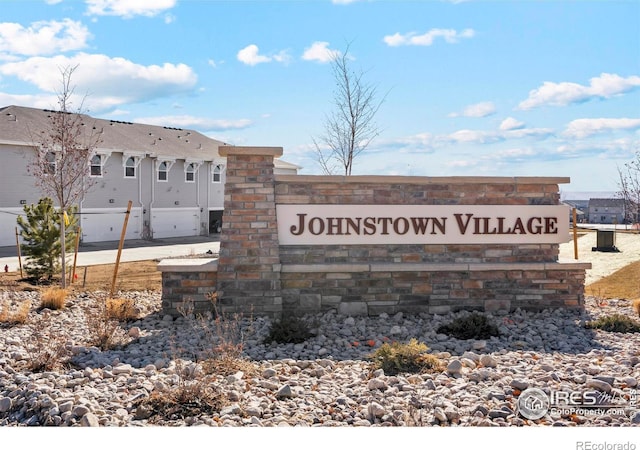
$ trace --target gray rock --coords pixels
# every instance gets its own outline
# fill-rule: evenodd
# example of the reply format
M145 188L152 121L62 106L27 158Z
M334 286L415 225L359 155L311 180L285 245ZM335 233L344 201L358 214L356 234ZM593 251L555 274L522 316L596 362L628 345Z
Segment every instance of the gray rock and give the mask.
M446 370L448 373L453 375L460 374L463 366L460 360L455 359L450 362L447 366Z
M379 378L371 378L367 384L367 388L369 391L380 390L386 390L389 388L388 387L387 383L383 380Z
M519 379L515 379L511 381L510 386L515 389L522 391L523 391L529 387L529 382L522 380Z
M473 342L472 347L475 350L481 350L487 347L487 342L484 340L477 340Z
M379 418L383 417L386 413L386 411L384 407L378 403L376 402L371 402L368 406L368 416L371 418Z
M290 385L286 384L285 384L278 390L276 394L276 398L280 399L293 397L293 393Z
M99 427L99 420L97 416L95 414L91 413L87 413L82 416L80 420L80 426L85 427Z
M444 410L440 407L436 407L435 409L434 407L434 416L438 421L442 422L446 422L448 421L447 416Z
M83 405L78 405L73 408L72 412L75 416L80 418L87 414L90 410L87 406Z
M0 398L0 413L5 413L11 410L12 406L12 399L8 397L4 397Z
M633 388L639 385L638 384L637 378L635 378L630 376L628 377L623 378L623 383L627 385L629 387Z
M631 424L636 424L634 425L640 424L640 411L636 411L631 415L630 420Z
M507 411L503 410L493 409L488 412L488 416L493 419L497 418L501 418L506 419L511 413Z
M610 393L612 389L612 385L604 381L594 378L588 381L587 381L586 385L588 388L592 388L608 393Z
M262 377L267 379L272 377L276 375L277 373L277 371L272 368L266 368L262 373Z
M480 358L480 364L485 367L494 368L496 368L498 364L497 359L490 355L482 355Z

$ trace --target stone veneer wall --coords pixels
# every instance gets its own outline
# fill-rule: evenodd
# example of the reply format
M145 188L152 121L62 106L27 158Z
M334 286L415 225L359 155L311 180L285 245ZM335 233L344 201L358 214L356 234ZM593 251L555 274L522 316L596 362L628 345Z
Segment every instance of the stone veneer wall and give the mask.
M376 245L280 246L282 267L281 282L284 309L308 312L335 309L346 314L371 314L405 312L445 313L462 309L493 311L520 308L537 310L552 307L579 307L583 306L585 270L591 265L576 263L558 263L559 244L485 244L387 245L381 243ZM413 205L559 205L559 183L569 182L568 178L510 177L400 177L360 176L342 177L310 176L278 176L276 180L276 204L340 204Z
M162 311L174 317L179 317L190 309L195 312L213 311L211 298L216 292L218 259L199 258L197 259L170 259L159 261L158 268L162 276Z
M559 244L391 245L387 244L365 245L283 246L278 241L275 204L328 204L429 205L559 205L559 183L569 183L569 178L517 177L441 177L329 176L273 175L273 158L281 155L282 148L248 147L220 147L220 154L227 157L227 180L217 279L218 304L222 311L263 314L278 316L284 313L309 313L335 309L344 314L357 315L404 312L444 313L462 309L493 311L520 308L537 310L552 307L578 308L583 306L585 271L591 264L558 262Z

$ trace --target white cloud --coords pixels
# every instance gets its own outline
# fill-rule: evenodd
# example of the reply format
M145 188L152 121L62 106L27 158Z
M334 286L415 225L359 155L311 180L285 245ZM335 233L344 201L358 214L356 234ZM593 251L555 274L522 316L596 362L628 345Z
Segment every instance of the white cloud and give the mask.
M514 130L524 128L525 125L524 122L519 121L514 118L510 117L508 117L502 121L499 127L500 130L505 131L510 130Z
M75 93L80 96L88 94L85 103L89 103L93 109L102 109L111 108L129 102L138 102L185 92L191 91L197 83L197 76L190 67L184 64L141 65L122 58L114 58L98 54L79 53L71 57L59 55L51 58L41 57L34 57L18 62L7 63L0 66L0 74L7 76L14 76L23 81L31 83L46 92L52 93L59 92L61 80L61 69L68 67L77 67L72 76L71 83L76 87Z
M584 138L596 134L604 133L617 130L635 130L640 129L640 119L630 118L598 118L596 119L580 119L574 120L568 124L563 134L566 136L573 138Z
M329 49L329 43L322 41L316 41L309 47L304 50L302 57L303 60L312 61L317 61L321 63L327 63L332 61L341 55L341 52L334 50Z
M598 77L590 78L590 84L586 86L570 82L563 82L559 83L549 82L544 82L542 86L529 92L529 97L518 105L518 109L525 110L547 105L556 106L565 106L570 104L584 102L594 98L608 98L625 93L634 89L640 87L640 76L632 76L624 78L616 74L603 73Z
M457 117L461 116L466 117L485 117L494 114L496 111L495 105L491 102L483 102L467 106L461 113L453 113L449 114L449 117Z
M92 37L88 30L82 23L67 19L59 21L43 21L35 22L26 28L16 23L0 23L0 54L4 53L29 56L44 55L81 49L87 46L87 41Z
M227 119L212 119L187 115L172 115L168 116L148 117L135 118L135 122L161 126L169 126L202 130L207 131L220 131L234 129L242 129L251 125L252 121L248 119L229 120Z
M428 46L432 45L436 38L441 38L450 44L459 42L460 39L473 37L476 32L472 29L466 29L460 32L453 29L446 29L434 28L423 34L420 34L413 32L403 34L397 33L385 36L383 40L387 45L392 47L405 45Z
M87 8L87 15L110 16L120 16L126 18L131 18L138 15L150 17L154 16L166 10L173 8L176 4L176 0L86 0Z
M288 63L290 60L290 56L286 50L284 50L272 56L260 55L258 46L254 44L251 44L237 52L237 59L243 63L252 66L262 63L266 63L274 61L284 63Z

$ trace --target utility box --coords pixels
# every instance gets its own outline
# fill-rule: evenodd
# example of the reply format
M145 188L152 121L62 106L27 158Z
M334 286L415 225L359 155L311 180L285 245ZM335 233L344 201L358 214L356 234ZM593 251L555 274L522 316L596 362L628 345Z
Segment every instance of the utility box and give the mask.
M592 248L592 251L611 252L619 252L615 245L615 231L607 230L597 230L597 246Z

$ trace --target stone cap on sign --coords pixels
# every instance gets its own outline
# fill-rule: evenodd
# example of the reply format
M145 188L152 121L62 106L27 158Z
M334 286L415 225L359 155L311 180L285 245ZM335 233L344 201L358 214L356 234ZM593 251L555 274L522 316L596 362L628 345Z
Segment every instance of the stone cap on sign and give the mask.
M166 259L162 260L158 263L157 267L160 272L216 272L218 267L218 258L181 258L179 259Z
M218 153L223 157L230 155L257 155L278 157L282 156L283 152L283 147L263 147L241 146L220 146L218 149Z
M332 176L320 175L276 175L276 181L285 182L308 183L387 183L410 184L538 184L542 185L557 184L566 184L570 183L570 177L493 177L471 176L431 177L423 176L395 176L373 175Z

